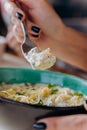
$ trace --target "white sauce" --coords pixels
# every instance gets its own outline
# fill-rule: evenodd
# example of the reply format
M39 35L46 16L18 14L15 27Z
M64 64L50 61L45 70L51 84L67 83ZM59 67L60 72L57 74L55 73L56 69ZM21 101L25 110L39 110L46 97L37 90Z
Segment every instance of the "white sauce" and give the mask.
M0 96L6 98L21 102L34 104L39 105L53 106L57 107L57 106L61 107L74 106L79 106L84 104L85 99L87 99L86 95L84 95L69 88L53 85L45 84L33 84L35 85L31 84L27 83L28 84L2 84L0 87Z

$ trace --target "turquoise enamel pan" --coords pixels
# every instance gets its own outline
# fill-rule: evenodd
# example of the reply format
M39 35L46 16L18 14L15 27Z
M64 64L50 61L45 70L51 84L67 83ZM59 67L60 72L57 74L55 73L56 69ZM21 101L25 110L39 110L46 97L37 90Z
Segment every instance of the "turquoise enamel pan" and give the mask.
M33 130L33 123L37 120L41 118L52 116L65 116L75 114L86 114L87 112L84 108L84 106L74 107L53 107L39 106L23 103L18 102L3 98L0 97L0 130ZM48 71L34 70L18 68L0 68L0 83L2 83L3 82L12 84L13 83L28 83L26 82L35 83L49 83L58 85L63 87L64 86L68 87L77 91L81 92L86 95L87 95L87 81L83 79L73 76L70 75L57 72Z

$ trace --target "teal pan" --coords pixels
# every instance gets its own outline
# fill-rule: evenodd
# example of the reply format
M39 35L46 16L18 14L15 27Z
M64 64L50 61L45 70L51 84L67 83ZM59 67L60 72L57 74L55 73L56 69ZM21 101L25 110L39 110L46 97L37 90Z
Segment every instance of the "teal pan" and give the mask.
M72 107L54 107L40 106L23 103L18 102L4 98L0 97L0 130L2 129L5 130L33 130L33 123L37 120L45 117L58 116L65 116L75 114L87 114L87 112L84 108L84 106ZM17 83L28 83L26 82L35 83L49 83L58 85L63 87L64 86L68 87L72 89L80 92L86 95L87 95L87 81L83 79L70 75L57 72L47 71L35 70L19 68L0 68L0 83L4 82L8 84Z

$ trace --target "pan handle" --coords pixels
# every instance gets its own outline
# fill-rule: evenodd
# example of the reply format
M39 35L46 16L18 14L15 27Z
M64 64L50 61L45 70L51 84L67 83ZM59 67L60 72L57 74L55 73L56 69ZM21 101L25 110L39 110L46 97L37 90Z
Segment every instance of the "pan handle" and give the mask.
M87 112L87 100L85 100L84 103L84 107Z
M5 98L1 97L0 98L0 104L3 103L5 104L5 101L3 99Z
M0 104L3 103L3 102L0 98Z

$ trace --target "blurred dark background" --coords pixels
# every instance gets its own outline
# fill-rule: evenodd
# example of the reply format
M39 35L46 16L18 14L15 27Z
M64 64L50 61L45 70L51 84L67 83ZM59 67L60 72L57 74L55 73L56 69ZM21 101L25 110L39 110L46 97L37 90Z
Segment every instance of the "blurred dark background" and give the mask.
M60 16L63 20L65 24L74 28L82 32L87 33L87 0L49 0L50 3L54 5L53 6L56 11Z
M65 16L65 18L68 17L66 18L77 17L86 17L87 15L87 0L49 0L50 3L52 3L55 9L60 15L60 16L64 18Z

